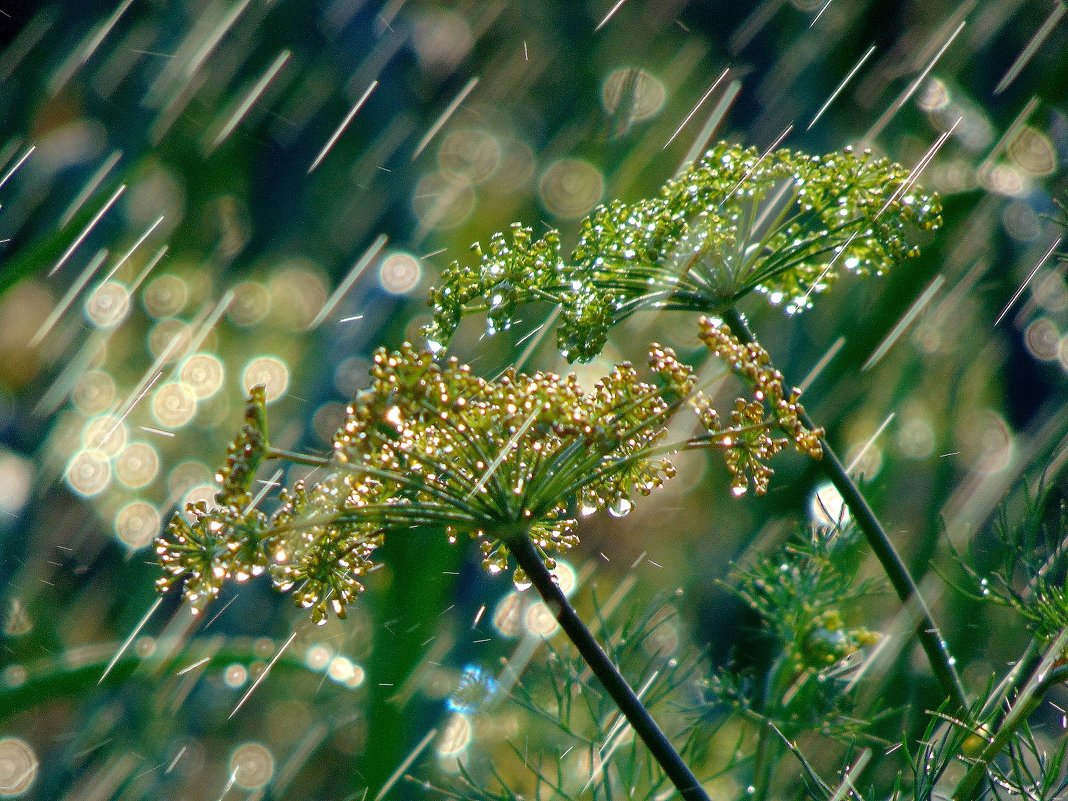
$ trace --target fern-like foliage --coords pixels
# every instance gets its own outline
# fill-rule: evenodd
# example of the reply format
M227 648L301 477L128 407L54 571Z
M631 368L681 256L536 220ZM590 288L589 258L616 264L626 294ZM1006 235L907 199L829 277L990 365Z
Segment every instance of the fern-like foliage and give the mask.
M1025 513L1019 521L1011 519L1006 507L1000 507L993 526L999 564L983 575L962 558L957 560L972 582L968 592L973 598L1006 606L1016 611L1035 636L1043 642L1051 641L1068 628L1068 501L1051 502L1050 491L1044 491L1033 497L1025 497Z
M603 348L610 329L637 311L660 309L714 313L723 311L754 290L791 313L810 307L812 295L825 291L842 272L879 274L918 251L911 236L915 229L934 229L940 222L939 200L917 189L907 169L887 160L850 150L819 157L783 149L762 155L755 149L721 143L663 187L657 197L630 203L615 200L595 210L582 224L577 246L565 257L556 230L536 240L531 229L516 224L509 235L496 234L485 248L475 244L476 265L452 263L430 296L435 321L425 330L433 350L448 342L465 314L487 311L489 333L509 328L519 304L545 300L561 307L558 347L569 360L589 360Z

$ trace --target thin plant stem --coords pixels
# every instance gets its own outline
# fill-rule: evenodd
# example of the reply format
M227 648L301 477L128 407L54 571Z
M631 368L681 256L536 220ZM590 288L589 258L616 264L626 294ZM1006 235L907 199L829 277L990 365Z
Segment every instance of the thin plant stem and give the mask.
M274 448L272 447L266 452L266 458L284 460L299 464L316 467L324 467L330 464L330 458L312 454L308 454Z
M1064 647L1068 640L1068 629L1064 629L1047 651L1046 655L1035 674L1016 698L997 731L987 742L981 753L971 764L968 770L955 789L951 797L954 801L970 801L977 796L986 777L989 764L1009 743L1041 701L1046 692L1053 686L1068 679L1068 666L1052 667L1062 656Z
M945 693L960 710L966 713L969 708L967 696L945 641L914 579L894 547L881 523L827 440L821 437L823 457L820 461L824 473L839 492L884 570L900 600L913 606L919 619L917 626L917 636L928 658L935 676ZM756 342L755 336L739 312L732 308L723 313L723 318L742 342ZM806 412L799 417L808 428L816 428Z
M709 797L696 777L578 615L545 565L541 555L525 531L510 535L505 541L510 552L539 593L565 633L651 753L685 801L710 801Z

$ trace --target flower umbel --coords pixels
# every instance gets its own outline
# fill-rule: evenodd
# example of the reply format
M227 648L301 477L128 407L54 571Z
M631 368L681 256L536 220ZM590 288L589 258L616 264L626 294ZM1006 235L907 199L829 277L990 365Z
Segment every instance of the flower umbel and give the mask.
M783 149L762 155L756 150L721 143L664 186L657 197L632 203L614 201L595 210L583 223L577 248L565 259L556 230L536 240L530 228L514 225L510 237L496 234L485 249L475 244L476 268L454 262L444 273L442 284L430 293L435 320L426 332L431 341L447 342L465 314L486 311L490 333L509 328L517 305L542 300L561 306L558 345L569 360L589 360L603 348L609 329L639 310L681 310L720 313L754 290L792 313L810 307L812 295L825 291L842 272L879 274L918 251L911 239L911 228L932 229L940 223L938 199L917 189L908 170L892 162L849 150L820 157Z
M822 429L808 429L803 423L799 389L784 389L782 374L771 366L768 352L757 343L743 344L726 325L703 317L699 323L701 340L751 389L752 399L738 398L731 413L729 427L723 428L718 414L703 394L695 393L692 403L705 428L712 434L712 442L725 449L725 460L732 477L731 488L736 497L744 494L751 484L757 495L765 494L773 471L766 461L788 447L818 460L822 455Z

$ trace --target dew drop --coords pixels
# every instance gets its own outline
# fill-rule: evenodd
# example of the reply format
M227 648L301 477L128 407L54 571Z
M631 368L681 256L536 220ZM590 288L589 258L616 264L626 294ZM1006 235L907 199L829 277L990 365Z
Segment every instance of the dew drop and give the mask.
M532 583L526 574L521 568L517 568L513 575L513 581L516 591L523 592L529 589L532 585Z
M628 499L624 497L617 500L609 507L609 513L614 517L621 518L627 516L633 508L632 502Z

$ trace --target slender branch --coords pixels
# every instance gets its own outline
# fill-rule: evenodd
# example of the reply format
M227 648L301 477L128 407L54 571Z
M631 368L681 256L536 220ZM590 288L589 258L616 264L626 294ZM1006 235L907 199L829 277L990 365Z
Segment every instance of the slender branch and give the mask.
M556 583L526 532L521 531L505 539L508 548L589 667L599 680L685 801L711 801L696 777L588 629Z
M933 671L944 692L960 710L967 712L969 706L966 694L945 641L911 574L894 547L880 521L826 439L820 439L824 457L820 461L823 471L839 492L883 568L900 600L913 605L918 616L917 636L930 662ZM723 313L723 318L742 341L755 342L756 338L739 312L732 308ZM799 417L810 430L816 427L806 413Z
M330 462L330 458L312 454L307 454L274 448L270 448L266 454L266 458L283 460L314 467L326 467Z
M1047 691L1053 686L1068 679L1068 666L1053 667L1055 663L1061 658L1065 644L1068 643L1068 629L1064 629L1047 651L1046 655L1035 674L1017 697L998 730L988 741L986 745L955 789L951 797L955 801L969 801L977 795L991 761L1006 747L1021 726L1038 705Z

